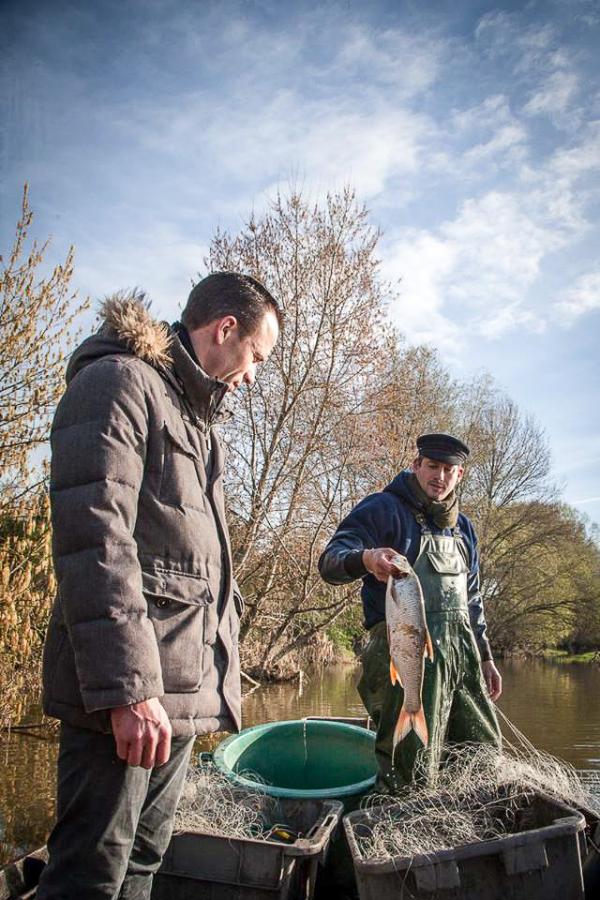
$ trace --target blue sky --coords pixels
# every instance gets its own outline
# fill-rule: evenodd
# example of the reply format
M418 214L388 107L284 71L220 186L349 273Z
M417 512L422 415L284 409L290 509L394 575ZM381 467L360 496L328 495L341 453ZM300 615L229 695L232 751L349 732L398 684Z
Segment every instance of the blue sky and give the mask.
M29 181L38 237L53 236L49 259L58 260L72 242L76 247L75 283L83 295L99 298L115 289L139 285L148 291L161 315L175 317L217 226L237 230L253 208L259 213L277 188L299 182L311 197L352 183L383 233L380 247L384 276L399 284L391 315L410 340L433 343L456 376L466 377L483 369L546 429L565 499L600 523L600 447L598 351L600 312L600 0L545 0L527 3L453 2L306 2L167 0L4 0L0 5L0 247L4 253L13 234L23 183Z

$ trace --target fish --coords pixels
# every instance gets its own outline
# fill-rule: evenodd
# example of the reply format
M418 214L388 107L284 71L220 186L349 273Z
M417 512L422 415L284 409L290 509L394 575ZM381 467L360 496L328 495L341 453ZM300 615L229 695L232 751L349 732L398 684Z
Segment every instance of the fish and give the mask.
M403 704L395 728L393 738L393 754L398 744L413 730L426 748L429 740L428 731L422 703L422 691L425 655L433 662L433 646L426 622L424 599L419 579L405 557L397 556L391 560L399 573L388 577L386 596L386 618L390 656L390 676L393 685L399 683L404 691Z

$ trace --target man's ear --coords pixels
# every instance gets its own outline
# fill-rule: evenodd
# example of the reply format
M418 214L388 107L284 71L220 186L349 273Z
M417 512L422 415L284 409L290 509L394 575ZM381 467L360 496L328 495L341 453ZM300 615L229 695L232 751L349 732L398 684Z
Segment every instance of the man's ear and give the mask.
M414 459L411 466L412 471L415 472L419 467L421 458L422 457L418 456L414 458Z
M460 466L458 468L458 472L457 483L461 483L464 473L464 467Z
M217 344L222 345L235 330L238 324L237 319L232 314L215 321L214 337Z

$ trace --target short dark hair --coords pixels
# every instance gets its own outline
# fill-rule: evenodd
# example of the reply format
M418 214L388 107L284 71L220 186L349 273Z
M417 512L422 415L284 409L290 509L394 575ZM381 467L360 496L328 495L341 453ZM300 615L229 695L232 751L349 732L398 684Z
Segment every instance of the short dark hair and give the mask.
M283 322L283 316L278 303L266 288L256 279L249 275L232 272L216 272L209 275L196 284L190 293L181 317L182 322L189 332L202 327L211 322L229 315L235 316L239 325L241 338L255 332L266 312L270 310L274 313L281 329Z

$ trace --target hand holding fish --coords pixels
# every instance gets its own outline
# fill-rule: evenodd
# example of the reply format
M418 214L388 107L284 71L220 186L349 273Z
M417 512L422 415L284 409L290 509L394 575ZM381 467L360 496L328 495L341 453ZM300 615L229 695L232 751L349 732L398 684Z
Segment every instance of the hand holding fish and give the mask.
M389 576L397 577L401 577L403 573L396 561L404 558L395 550L391 548L376 548L364 550L362 557L363 563L368 572L375 576L380 581L387 582Z

